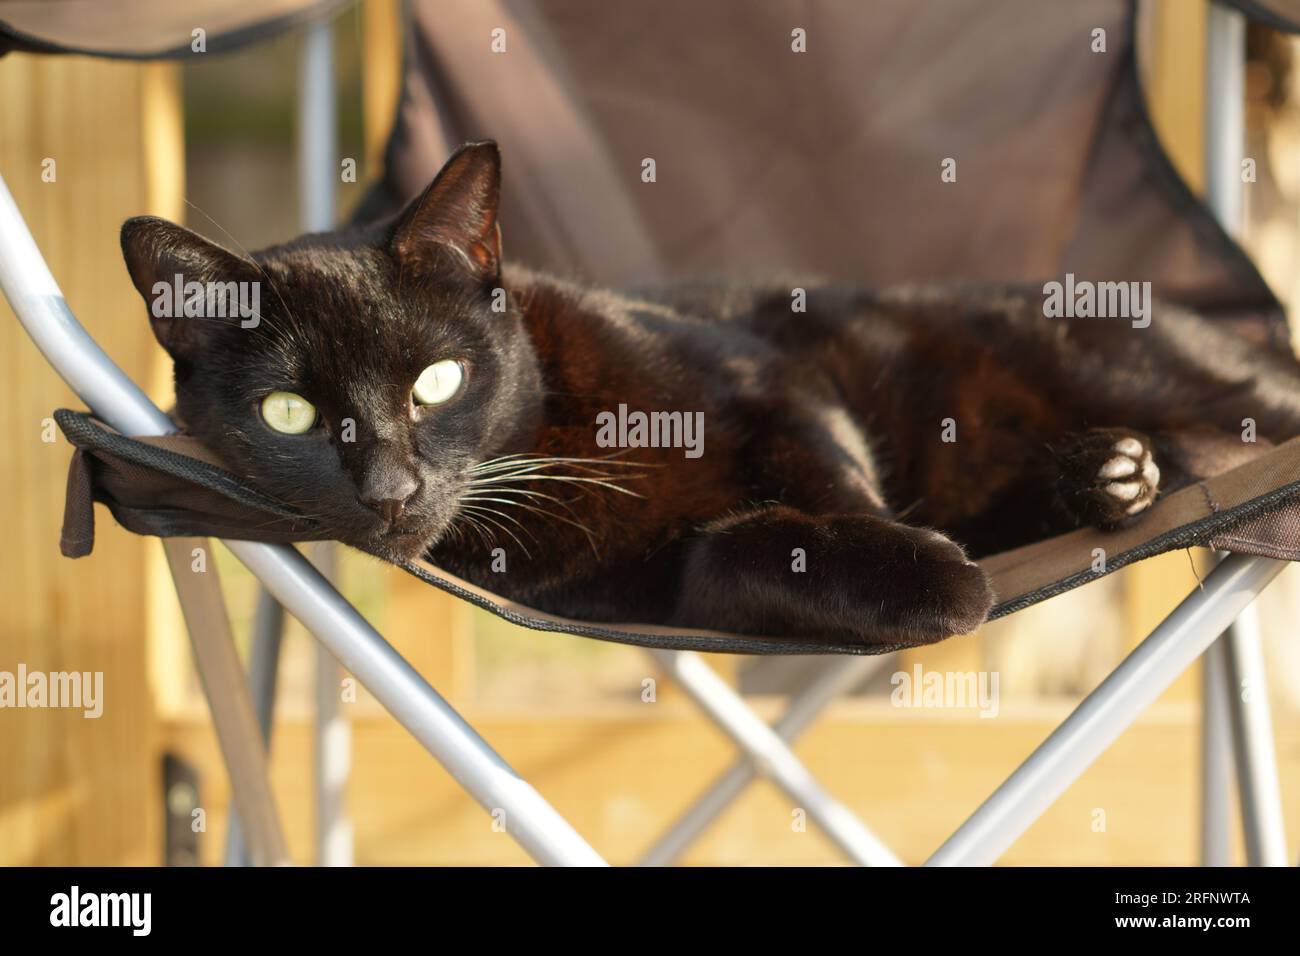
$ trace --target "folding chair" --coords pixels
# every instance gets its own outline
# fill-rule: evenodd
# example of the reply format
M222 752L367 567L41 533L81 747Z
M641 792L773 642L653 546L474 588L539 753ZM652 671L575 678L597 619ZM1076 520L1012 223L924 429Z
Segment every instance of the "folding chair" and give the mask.
M170 423L92 342L72 317L5 187L0 182L0 285L38 347L96 416L59 413L58 422L77 448L69 488L70 526L84 529L92 499L105 503L125 528L164 537L252 861L266 864L286 858L253 702L233 648L213 579L187 573L194 535L236 532L228 546L286 608L438 759L483 807L505 812L508 832L540 863L598 864L600 856L457 715L288 542L324 538L323 530L246 487ZM630 198L620 160L632 156L606 102L575 102L569 78L585 69L583 89L619 92L644 76L609 77L577 56L563 59L579 22L544 8L512 9L477 3L416 8L406 90L376 207L400 201L436 164L448 127L457 139L492 133L507 142L516 207L507 198L507 232L542 261L624 278L678 270L680 254L646 205L672 209L699 197ZM1084 531L987 559L1002 616L1094 579L1093 546L1106 550L1105 573L1163 551L1198 544L1233 551L930 859L933 864L991 863L1169 684L1229 627L1296 552L1300 502L1300 443L1292 441L1246 465L1162 501L1138 528L1110 535ZM1076 138L1077 153L1097 163L1075 177L1083 225L1075 236L1055 235L1048 275L1074 262L1078 273L1105 275L1124 239L1121 228L1099 240L1095 218L1121 195L1139 234L1161 223L1159 247L1139 262L1167 297L1198 303L1271 348L1286 343L1277 303L1242 254L1182 187L1151 138L1131 61L1135 16L1125 3L1072 6L1067 27L1106 24L1121 67L1109 85L1078 75L1069 96L1092 90L1096 134ZM797 697L775 729L764 724L692 651L863 654L868 648L832 640L805 641L564 620L515 605L425 564L405 569L433 585L524 626L646 646L745 756L651 853L648 862L668 862L758 771L772 778L858 863L897 864L894 854L811 776L787 744L826 703L868 673L870 658L837 658ZM1230 681L1263 677L1257 639L1246 624L1230 631L1207 675L1207 766L1224 766L1223 722L1230 714L1251 862L1282 863L1286 857L1266 699L1227 693ZM1216 7L1210 60L1214 140L1212 201L1229 226L1239 157L1242 18ZM956 269L966 277L1016 278L1020 269L1040 270L1042 255L1015 241L973 270L954 254L931 265L933 279ZM484 73L482 50L464 40L504 24L517 55L500 74ZM531 101L492 118L505 132L482 125L524 74ZM1031 17L1025 29L1045 44L1040 61L1060 59L1060 36ZM754 19L788 37L792 15L765 10ZM1004 33L1026 18L1028 8L985 17ZM254 654L252 680L263 689L274 655ZM794 221L789 244L826 253L826 243L811 242ZM1222 830L1221 806L1207 814L1207 851ZM1122 188L1151 175L1159 187L1133 196ZM708 236L733 251L737 235L719 227ZM902 17L906 4L885 3L872 15ZM878 265L885 277L909 264L887 256ZM556 190L579 208L557 216ZM852 255L842 253L829 271L852 268ZM838 222L836 240L848 238L853 223ZM980 153L969 137L962 158ZM668 155L681 168L690 157Z

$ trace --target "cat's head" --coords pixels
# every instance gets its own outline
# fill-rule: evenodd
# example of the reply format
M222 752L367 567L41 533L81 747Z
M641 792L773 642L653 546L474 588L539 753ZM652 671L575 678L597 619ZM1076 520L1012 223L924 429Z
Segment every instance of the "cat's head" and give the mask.
M173 359L178 413L189 429L249 482L319 520L342 541L399 559L413 558L443 535L456 515L470 467L494 455L512 451L536 429L540 401L537 363L519 314L502 288L500 234L496 221L501 164L495 143L462 146L424 193L394 219L359 231L313 235L245 257L236 255L175 224L149 217L127 220L120 237L131 278L149 306L154 334Z

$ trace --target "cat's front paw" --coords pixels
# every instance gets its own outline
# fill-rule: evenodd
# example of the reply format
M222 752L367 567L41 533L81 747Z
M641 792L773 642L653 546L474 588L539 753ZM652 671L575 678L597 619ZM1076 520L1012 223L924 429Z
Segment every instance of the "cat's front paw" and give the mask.
M926 529L895 525L903 540L898 559L889 565L890 576L897 575L898 581L889 581L887 595L881 598L881 614L887 624L907 635L912 641L924 643L954 635L972 633L984 622L995 599L986 572L977 564L969 560L961 547L940 533Z
M974 631L984 622L995 598L985 571L969 559L961 547L940 533L872 515L811 516L784 506L771 506L746 514L733 514L714 522L688 543L680 598L670 623L751 634L841 636L876 645L915 646Z
M1058 486L1062 504L1081 523L1105 529L1119 527L1145 512L1154 502L1159 491L1160 471L1154 459L1150 439L1142 433L1126 429L1098 429L1070 437L1060 449L1061 472Z

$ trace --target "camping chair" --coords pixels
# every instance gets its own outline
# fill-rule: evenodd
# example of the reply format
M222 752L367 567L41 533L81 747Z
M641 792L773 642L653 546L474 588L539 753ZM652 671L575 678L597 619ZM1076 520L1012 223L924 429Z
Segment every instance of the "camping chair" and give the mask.
M381 186L366 200L374 211L393 206L426 182L451 142L490 134L503 142L510 168L503 220L515 254L528 261L613 283L682 271L773 267L861 277L865 236L886 227L891 242L869 249L871 278L1027 280L1057 275L1149 277L1161 297L1197 306L1268 348L1288 347L1280 308L1249 261L1177 178L1150 130L1133 61L1136 14L1121 0L1072 5L1045 15L1038 3L985 9L955 1L908 42L948 38L944 60L919 83L890 31L908 12L908 4L890 0L831 25L775 7L691 6L692 28L736 41L710 47L714 70L770 84L757 94L719 82L701 88L681 66L625 48L613 57L585 29L599 11L475 3L415 6L404 92ZM75 322L7 190L0 182L0 285L35 343L96 416L60 412L57 420L77 449L70 474L65 552L88 550L92 500L105 503L127 529L163 537L253 863L286 859L253 698L232 644L215 579L188 571L196 536L218 535L292 614L490 811L504 811L508 832L541 864L599 864L602 859L384 640L288 542L323 539L311 522L242 484L147 400ZM1161 500L1139 527L1111 534L1084 530L986 559L1003 616L1162 551L1200 544L1232 552L930 859L931 864L990 864L1201 653L1215 646L1207 674L1207 786L1224 778L1225 724L1231 721L1250 862L1286 862L1266 698L1227 693L1239 679L1263 680L1257 635L1241 623L1215 642L1300 549L1300 442L1291 441L1240 467ZM769 728L694 652L863 655L892 648L565 620L514 604L419 562L404 569L437 587L527 627L642 645L734 741L745 756L652 852L650 862L667 862L759 771L779 783L857 862L888 865L897 857L808 773L788 744L825 704L867 674L869 658L836 657ZM1230 228L1241 139L1242 14L1215 7L1211 51L1212 202ZM755 68L756 38L782 46L802 17L833 68L863 61L862 45L899 54L871 63L875 80L808 119L820 77L810 66L806 85ZM986 188L1026 145L1019 138L980 131L972 110L1041 138L1036 162L1021 163L994 217L985 188L944 193L943 234L915 209L934 209L940 160L958 156L960 175ZM766 106L820 129L869 130L872 147L888 141L894 152L876 157L858 141L836 151L814 135L761 150ZM656 50L655 37L681 37L671 2L634 34L638 50ZM1064 56L1099 26L1106 30L1110 59L1074 60ZM663 178L653 196L630 187L649 142ZM58 50L57 31L0 26L25 49ZM764 202L740 203L724 186L732 169L747 169ZM913 136L914 112L944 126L943 157ZM512 52L488 70L486 37L503 26ZM721 118L736 141L703 140L697 120ZM987 59L994 39L1025 51L1014 66ZM254 653L250 680L265 690L273 655ZM1225 828L1222 803L1207 802L1207 824L1216 841ZM1267 8L1278 25L1300 24L1292 4ZM773 165L825 175L760 178ZM163 39L142 52L158 56L181 46ZM758 154L769 165L745 167L739 157ZM1035 87L1036 69L1060 82ZM632 95L651 83L660 100ZM900 173L921 164L934 175ZM910 109L888 109L891 94Z

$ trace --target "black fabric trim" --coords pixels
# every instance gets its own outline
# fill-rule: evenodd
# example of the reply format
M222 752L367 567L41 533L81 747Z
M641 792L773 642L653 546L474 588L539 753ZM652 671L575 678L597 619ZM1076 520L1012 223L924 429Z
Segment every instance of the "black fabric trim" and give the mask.
M552 632L650 648L764 655L877 655L916 646L907 644L865 644L830 640L679 634L667 635L579 622L556 622L519 613L458 585L435 576L417 564L396 565L422 581L516 625L537 631ZM112 432L88 414L61 409L54 413L55 421L77 448L99 449L143 467L152 468L206 488L249 507L308 524L296 511L248 487L235 475L218 467ZM1000 618L1100 578L1136 562L1174 549L1205 545L1218 534L1300 497L1300 479L1232 508L1216 512L1148 540L1137 547L1107 558L1106 571L1100 574L1085 570L993 607L989 620ZM182 512L159 508L147 511L156 526L161 515L168 530L164 535L238 537L238 530L212 524L194 525L194 518ZM389 564L379 553L365 552ZM139 510L118 506L125 513Z
M1243 523L1300 498L1300 479L1229 509L1220 510L1146 541L1137 547L1113 556L1107 555L1105 572L1098 574L1089 569L1064 578L1006 602L995 605L987 619L995 620L1108 575L1129 565L1166 552L1196 546L1208 546L1211 539Z
M315 522L302 516L294 509L249 487L236 475L214 465L121 435L108 429L87 413L58 408L53 416L65 436L76 446L103 450L132 463L161 472L209 489L246 506L310 526L315 526Z

